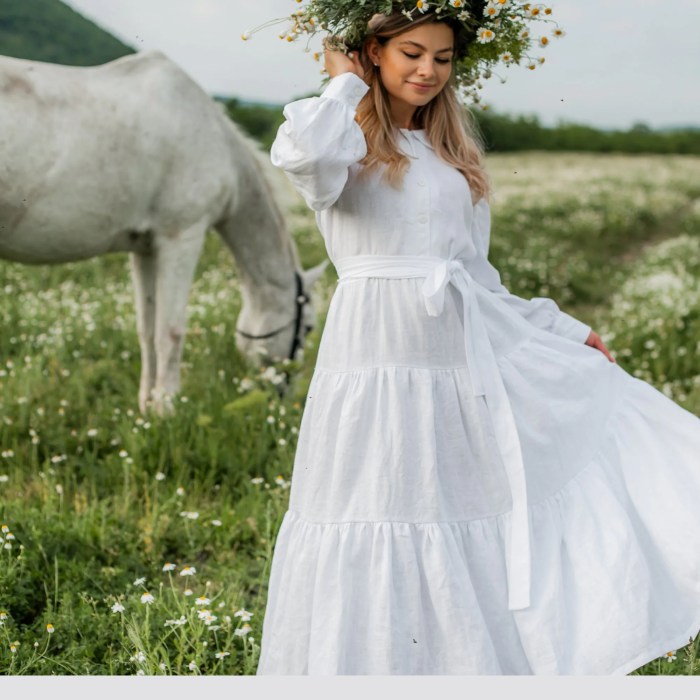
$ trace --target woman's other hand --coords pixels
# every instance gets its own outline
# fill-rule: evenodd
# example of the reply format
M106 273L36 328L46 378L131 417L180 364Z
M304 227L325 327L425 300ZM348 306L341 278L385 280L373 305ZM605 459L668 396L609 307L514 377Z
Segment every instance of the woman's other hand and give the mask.
M608 359L612 362L616 362L615 358L611 354L606 346L600 337L596 332L591 330L590 334L585 343L587 345L597 349L604 353Z

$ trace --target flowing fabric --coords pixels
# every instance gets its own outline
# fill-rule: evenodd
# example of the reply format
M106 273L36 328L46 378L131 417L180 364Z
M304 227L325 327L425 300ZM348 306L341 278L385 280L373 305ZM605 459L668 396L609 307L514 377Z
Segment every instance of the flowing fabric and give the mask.
M278 530L271 567L257 674L624 674L689 642L700 627L700 419L585 344L591 329L546 298L523 299L507 291L489 260L490 208L483 198L474 203L465 177L436 156L425 131L396 130L397 144L411 160L402 189L390 188L377 173L362 178L366 142L354 114L369 86L352 72L333 77L321 96L288 103L271 154L313 210L339 281L330 303L299 432L288 507Z

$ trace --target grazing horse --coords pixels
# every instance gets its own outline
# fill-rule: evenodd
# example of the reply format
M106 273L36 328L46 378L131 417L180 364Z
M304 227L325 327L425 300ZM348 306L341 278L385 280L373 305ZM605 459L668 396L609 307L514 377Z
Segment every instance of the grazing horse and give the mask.
M0 258L30 264L58 264L120 251L129 253L135 296L142 365L138 401L142 413L152 406L160 414L172 411L172 398L180 389L180 366L186 323L186 305L199 255L208 229L216 229L233 253L241 285L243 306L237 322L237 347L255 363L294 356L316 319L308 290L322 273L327 261L309 270L301 271L294 244L262 167L263 154L189 76L160 51L130 55L96 67L71 67L0 56Z

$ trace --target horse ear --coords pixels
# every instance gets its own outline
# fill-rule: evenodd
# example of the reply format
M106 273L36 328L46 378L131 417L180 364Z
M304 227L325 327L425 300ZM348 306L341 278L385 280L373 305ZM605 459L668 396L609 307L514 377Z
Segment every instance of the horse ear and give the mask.
M311 289L319 278L321 277L330 261L327 259L313 267L300 272L304 281L304 289Z

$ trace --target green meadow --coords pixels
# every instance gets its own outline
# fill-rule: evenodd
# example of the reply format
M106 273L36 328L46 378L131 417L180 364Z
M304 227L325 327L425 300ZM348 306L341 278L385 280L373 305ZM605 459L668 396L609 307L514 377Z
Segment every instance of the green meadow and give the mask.
M232 257L214 232L208 237L190 297L188 333L183 358L183 384L175 415L165 419L138 413L137 400L140 361L128 257L120 254L62 266L29 267L0 261L0 525L0 674L253 674L257 665L270 562L276 533L287 505L298 428L327 306L337 278L330 264L317 287L317 323L300 360L257 369L236 350L234 328L242 300ZM521 297L547 296L598 331L622 367L658 388L686 409L700 416L700 157L533 153L488 156L494 188L491 258L506 286ZM310 212L293 197L287 211L304 268L324 260L325 249ZM698 640L635 671L646 676L699 674Z

